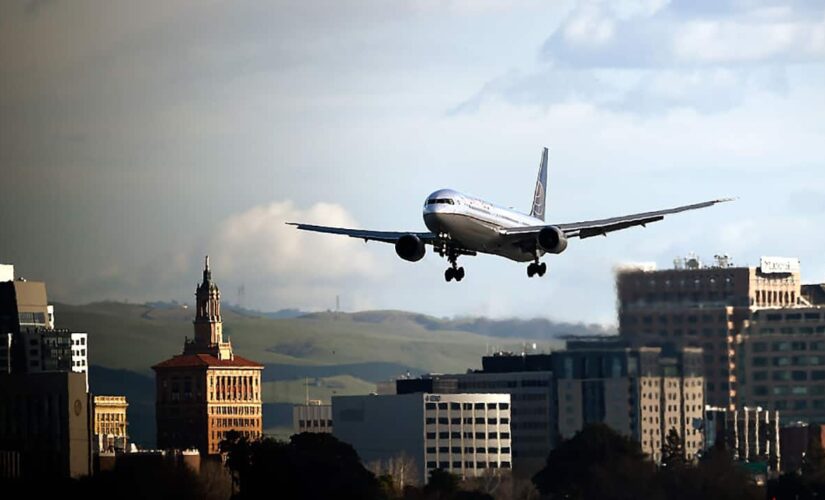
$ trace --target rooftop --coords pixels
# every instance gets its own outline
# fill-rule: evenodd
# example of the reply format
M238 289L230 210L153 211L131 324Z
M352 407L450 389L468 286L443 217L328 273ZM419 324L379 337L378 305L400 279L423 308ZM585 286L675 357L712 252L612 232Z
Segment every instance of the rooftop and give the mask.
M178 368L188 367L191 368L204 367L202 368L223 367L230 368L234 367L253 368L263 368L262 364L247 359L239 356L235 356L230 359L226 359L222 360L210 354L188 354L184 355L177 355L172 358L157 364L152 367L153 369Z

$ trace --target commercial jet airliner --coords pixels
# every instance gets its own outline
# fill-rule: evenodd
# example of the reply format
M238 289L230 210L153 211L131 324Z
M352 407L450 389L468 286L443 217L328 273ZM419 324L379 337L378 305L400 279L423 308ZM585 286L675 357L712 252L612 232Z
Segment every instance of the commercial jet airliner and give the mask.
M590 221L556 224L546 224L545 219L548 149L543 148L533 199L532 209L529 215L498 206L478 198L449 189L438 190L427 197L423 209L423 220L430 232L399 232L377 231L321 226L299 223L287 223L303 230L349 236L355 238L394 244L398 257L415 263L424 257L428 244L442 257L446 257L450 264L444 275L447 281L461 281L465 275L464 268L457 265L458 256L472 256L482 253L497 255L519 262L531 262L526 269L528 277L543 276L547 269L546 263L539 263L544 254L560 254L566 250L569 238L577 237L581 239L602 235L634 226L641 226L661 220L666 215L708 207L731 199L720 199L663 210Z

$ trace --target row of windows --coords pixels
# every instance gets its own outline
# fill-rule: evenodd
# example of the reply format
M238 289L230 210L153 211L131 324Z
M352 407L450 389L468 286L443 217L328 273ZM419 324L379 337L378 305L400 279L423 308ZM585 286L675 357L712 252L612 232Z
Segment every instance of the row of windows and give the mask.
M96 419L100 422L121 422L126 420L126 414L101 413L96 414Z
M433 410L437 409L442 410L447 410L448 408L452 410L470 410L497 409L506 410L510 407L509 403L460 403L454 402L450 403L442 402L439 403L429 402L424 405L427 410Z
M462 435L464 439L484 439L486 435L490 439L496 439L496 435L500 433L500 439L505 440L510 439L510 432L504 432L498 433L494 432L488 433L475 432L477 433L469 432L457 432L426 432L426 438L430 440L437 439L462 439Z
M798 370L791 371L785 370L780 370L771 372L771 379L775 381L800 381L815 380L825 380L825 371L819 370L810 372ZM768 379L769 372L763 371L758 371L753 373L753 381L767 381Z
M507 469L511 468L510 462L506 461L500 463L494 462L480 462L464 461L464 468L473 468L475 464L475 469L493 468L500 468ZM427 461L427 469L435 469L437 468L446 470L450 468L450 462L443 462ZM451 463L453 469L460 469L462 464L460 461L455 461Z
M211 406L209 409L209 413L213 415L260 415L261 411L261 408L257 406Z
M299 428L321 428L332 427L332 419L314 419L312 420L299 420Z
M776 328L768 327L756 330L756 335L785 334L799 334L808 335L816 333L818 334L825 333L825 326L808 327L804 326L794 327L787 326L785 327Z
M727 322L727 315L723 313L715 316L707 314L700 316L691 315L686 317L678 314L670 316L666 315L661 315L656 318L658 323L663 325L672 324L670 323L679 325L683 324L716 323L723 323ZM654 323L654 316L650 315L645 315L641 317L642 324L651 325ZM630 315L625 317L629 324L637 324L638 318Z
M448 453L459 454L463 452L469 454L474 453L485 453L494 454L499 453L499 448L495 447L457 447L427 447L425 452L429 454L442 453ZM510 447L501 447L501 454L507 454L511 452Z
M695 288L701 288L703 284L713 286L724 284L727 287L732 287L734 280L734 275L728 275L723 278L721 275L713 275L709 277L695 277L691 279L682 278L677 280L664 279L662 282L667 289L676 284L681 288L685 288L691 285ZM657 285L656 279L652 278L646 284L640 279L633 280L633 283L636 289L643 289L649 287L654 289Z
M802 314L803 313L796 313L790 312L785 314L777 313L769 313L765 315L767 321L802 321L803 319L807 321L818 321L822 318L819 312L810 312Z
M463 417L465 418L457 417L450 418L442 417L437 418L431 417L426 417L426 425L433 425L437 423L443 425L451 424L452 425L471 424L473 423L478 424L498 425L499 423L504 425L509 423L510 419L505 417L499 419L478 417L474 418L470 417Z
M212 418L211 421L213 426L218 427L253 427L259 425L260 421L259 419L251 418Z
M807 350L818 351L825 350L825 342L821 341L808 342L802 341L783 341L781 342L774 342L769 344L768 342L755 342L752 344L753 352L767 352L769 347L773 352L794 351L803 351ZM823 332L825 332L825 327L823 327Z
M789 395L804 396L809 394L811 389L817 389L819 388L804 386L773 386L772 388L762 385L758 385L753 388L754 395L759 396L765 396L769 394L778 395Z
M768 366L769 362L773 366L788 366L792 365L801 366L810 366L825 365L825 356L809 355L804 355L800 356L779 356L770 358L766 357L754 357L752 361L753 366L758 367Z

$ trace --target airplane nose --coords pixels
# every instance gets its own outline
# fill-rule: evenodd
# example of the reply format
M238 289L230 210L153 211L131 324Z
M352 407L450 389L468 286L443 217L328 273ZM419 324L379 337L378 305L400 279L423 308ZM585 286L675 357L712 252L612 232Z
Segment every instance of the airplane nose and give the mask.
M434 234L438 234L443 232L443 215L436 210L432 210L430 211L425 211L423 216L426 227Z

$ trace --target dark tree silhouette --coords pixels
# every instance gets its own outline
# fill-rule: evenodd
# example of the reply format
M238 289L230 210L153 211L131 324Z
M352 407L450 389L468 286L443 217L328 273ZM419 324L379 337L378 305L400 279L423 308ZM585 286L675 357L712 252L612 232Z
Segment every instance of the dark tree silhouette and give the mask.
M684 466L686 464L686 460L684 448L681 438L678 432L675 428L671 428L666 437L662 449L662 466L671 468Z
M546 466L533 477L533 481L541 494L561 498L584 499L617 499L650 498L652 494L649 490L655 473L655 467L652 462L648 461L637 443L617 433L604 424L592 424L587 426L571 439L564 441L549 454Z
M221 445L221 450L227 453L227 465L237 482L238 490L234 497L238 500L263 498L342 499L377 499L383 497L380 486L374 475L363 467L357 454L351 446L338 440L330 434L305 433L293 435L287 443L268 438L252 442L232 432Z
M443 500L452 499L459 489L459 478L455 475L442 469L435 469L430 472L428 481L426 485L422 490L426 498L436 500Z

